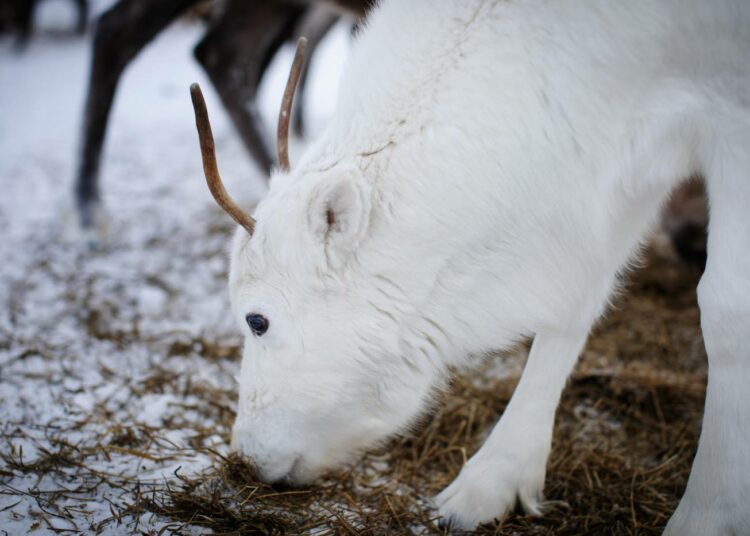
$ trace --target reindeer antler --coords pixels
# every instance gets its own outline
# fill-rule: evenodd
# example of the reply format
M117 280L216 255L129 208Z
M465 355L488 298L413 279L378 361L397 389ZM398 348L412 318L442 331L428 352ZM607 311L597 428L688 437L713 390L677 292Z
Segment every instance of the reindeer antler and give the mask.
M298 41L294 58L282 100L279 116L277 134L278 158L281 170L287 172L290 168L288 151L289 135L289 125L293 100L296 89L304 63L304 55L307 39L301 36Z
M218 170L215 152L215 146L205 101L199 84L195 83L190 86L191 97L194 109L196 125L198 132L204 172L210 192L221 208L227 212L237 223L246 229L249 234L253 234L256 222L250 215L245 212L234 202L225 189Z
M251 236L254 231L256 221L234 202L226 190L220 177L216 160L215 146L204 98L198 83L193 83L190 88L199 138L204 172L209 189L220 207L224 210L240 225L245 228ZM289 171L288 142L289 123L294 95L301 73L304 61L304 52L307 41L305 37L301 37L298 41L292 66L282 100L277 133L278 155L280 168L284 171Z

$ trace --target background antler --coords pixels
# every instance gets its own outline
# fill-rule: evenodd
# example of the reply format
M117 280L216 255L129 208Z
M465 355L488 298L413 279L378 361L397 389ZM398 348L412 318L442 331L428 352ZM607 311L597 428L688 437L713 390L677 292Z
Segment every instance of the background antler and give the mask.
M221 208L227 212L237 223L246 229L249 234L253 234L256 222L252 217L241 209L231 198L226 190L220 177L216 160L214 141L203 94L198 84L194 83L190 88L191 96L199 138L204 172L210 192Z
M298 41L293 62L282 100L278 123L277 134L278 158L280 167L282 171L288 172L290 168L288 149L289 141L289 126L293 99L303 66L305 49L307 42L306 38L300 37Z

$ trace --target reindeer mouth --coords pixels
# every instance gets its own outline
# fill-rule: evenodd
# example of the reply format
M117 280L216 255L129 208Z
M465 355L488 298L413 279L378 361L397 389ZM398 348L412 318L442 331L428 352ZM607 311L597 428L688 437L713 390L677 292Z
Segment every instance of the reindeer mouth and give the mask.
M281 468L264 466L260 465L257 461L250 459L254 471L256 475L261 481L274 486L283 486L295 487L301 484L296 477L302 459L302 455L297 455Z
M290 486L294 487L306 484L310 480L306 480L303 478L299 478L298 474L300 470L302 460L302 456L298 455L294 460L290 468L286 474L282 479L284 483Z
M287 486L291 488L297 488L309 485L318 477L325 472L325 468L311 468L302 455L298 455L294 459L286 472L272 483L275 485Z

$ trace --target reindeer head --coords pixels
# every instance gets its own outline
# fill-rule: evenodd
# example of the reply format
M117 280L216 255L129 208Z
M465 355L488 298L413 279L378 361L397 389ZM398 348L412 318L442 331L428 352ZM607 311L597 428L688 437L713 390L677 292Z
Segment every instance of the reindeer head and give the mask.
M252 458L263 480L306 483L324 470L350 460L352 456L410 424L429 398L434 376L402 358L398 314L385 311L377 305L398 289L376 292L376 272L359 254L371 224L372 190L356 165L340 164L326 171L290 173L287 146L290 107L302 64L304 41L300 41L283 100L279 121L278 142L281 173L274 178L269 194L257 207L254 218L242 211L228 196L219 176L205 104L197 84L191 88L206 177L215 200L241 226L233 241L229 287L233 314L246 337L240 374L238 412L232 435L233 448Z

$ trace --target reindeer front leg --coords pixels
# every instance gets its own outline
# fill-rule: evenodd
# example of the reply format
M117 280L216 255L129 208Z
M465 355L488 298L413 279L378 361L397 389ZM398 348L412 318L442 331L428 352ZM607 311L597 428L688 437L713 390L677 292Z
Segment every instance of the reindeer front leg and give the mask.
M84 112L82 136L75 190L75 197L81 229L94 230L101 218L100 199L98 183L101 155L110 112L121 75L128 65L149 42L197 0L164 0L160 2L149 0L121 0L99 17L94 34L88 90Z
M546 332L536 334L521 379L503 415L480 450L467 462L456 479L435 498L440 514L453 528L469 529L507 514L519 499L527 513L540 514L547 459L550 451L555 414L562 390L586 340L589 328L575 332Z

